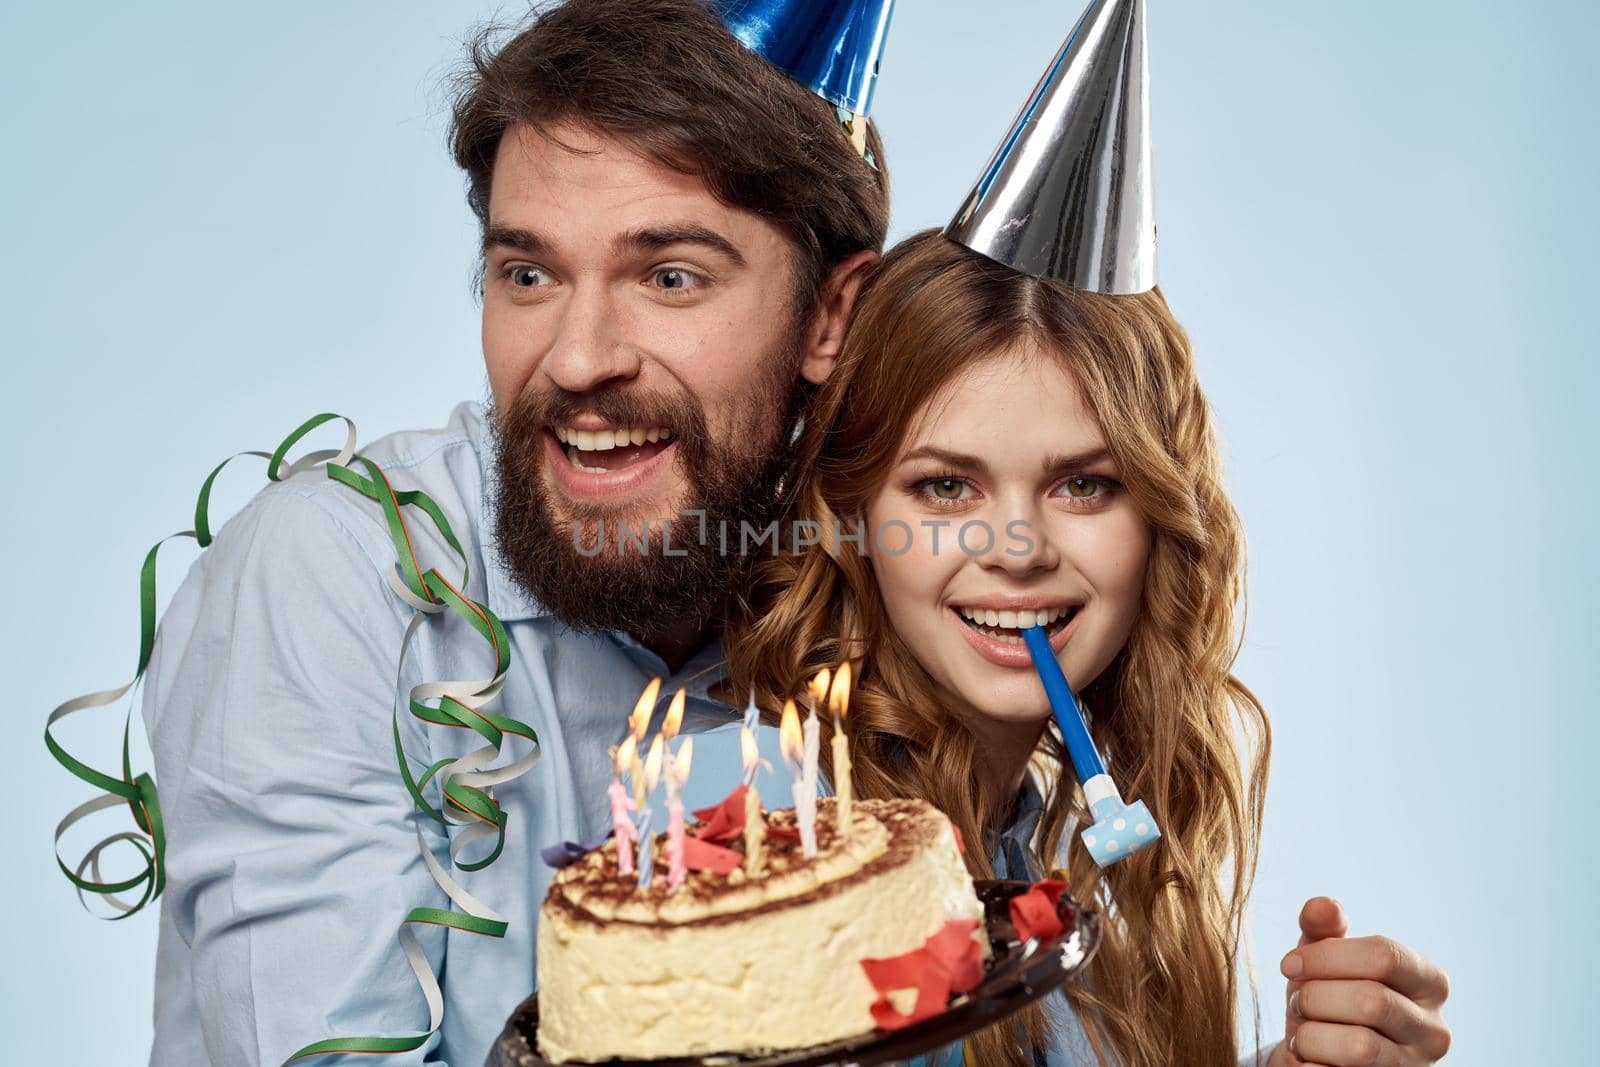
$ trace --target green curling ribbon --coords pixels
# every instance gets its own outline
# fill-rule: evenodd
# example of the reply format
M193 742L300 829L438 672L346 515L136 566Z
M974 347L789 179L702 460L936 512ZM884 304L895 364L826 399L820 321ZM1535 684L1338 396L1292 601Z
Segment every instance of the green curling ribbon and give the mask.
M536 733L525 723L481 710L501 692L510 663L510 645L502 623L489 609L460 593L470 578L468 557L439 506L422 491L395 491L378 465L355 452L356 428L349 419L325 412L303 422L272 452L244 451L223 461L205 478L196 504L194 528L165 537L149 550L140 573L140 647L134 678L117 689L84 694L53 709L45 726L45 746L61 766L102 793L68 812L54 831L57 863L87 908L84 893L96 894L118 913L110 919L125 919L159 897L165 886L165 838L155 781L148 773L133 775L129 751L132 708L124 718L121 776L100 772L67 753L51 733L56 723L76 712L113 703L139 686L150 661L156 637L156 560L162 545L187 536L206 549L213 540L209 516L210 497L216 478L236 457L248 455L266 459L268 480L280 481L324 463L328 475L380 505L397 555L395 569L384 576L394 593L415 611L401 642L392 723L394 749L402 781L418 813L442 824L464 825L449 846L451 864L468 872L492 865L504 849L507 817L492 789L532 769L541 754ZM430 725L474 731L485 743L461 757L437 760L418 777L402 744L399 727L405 662L415 635L426 620L449 611L464 620L489 644L495 673L486 679L434 681L414 685L404 701L412 715ZM412 928L428 924L496 938L505 936L508 920L461 888L427 846L417 824L417 843L430 875L458 909L414 907L400 924L397 937L430 1008L430 1027L415 1037L333 1037L300 1048L284 1064L314 1056L340 1054L395 1054L418 1049L443 1023L443 995ZM60 857L60 840L71 827L94 813L126 803L138 829L113 833L93 845L74 868ZM454 585L435 569L423 570L403 515L407 507L421 510L462 563L462 575ZM308 433L337 418L347 425L346 441L342 449L315 451L290 464L287 455ZM124 842L143 860L141 871L114 883L101 876L101 857L108 848ZM509 763L494 767L510 736L529 742L529 752ZM493 845L478 859L463 860L460 853L492 837ZM437 804L426 797L430 784L438 791ZM140 896L130 903L121 896L136 889ZM358 460L367 476L349 466Z

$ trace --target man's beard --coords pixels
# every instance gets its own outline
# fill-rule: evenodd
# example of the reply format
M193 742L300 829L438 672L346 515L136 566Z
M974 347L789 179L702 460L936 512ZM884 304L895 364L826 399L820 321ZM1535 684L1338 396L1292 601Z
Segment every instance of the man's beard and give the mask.
M804 396L798 387L785 394L793 370L780 377L774 373L739 410L753 413L729 433L726 444L710 441L703 410L691 396L652 396L623 388L586 393L528 393L518 398L508 412L490 411L497 481L489 496L500 563L517 584L573 629L586 632L623 631L642 637L684 624L702 625L716 615L746 567L742 523L761 533L780 514L779 488L794 456L790 430ZM669 428L689 491L676 515L648 517L649 546L641 551L636 541L645 516L629 516L621 510L562 499L568 517L557 515L548 482L546 429L568 423L579 413L597 414L610 425ZM768 366L795 368L797 352ZM619 520L630 527L619 551ZM671 544L671 554L663 551L663 530Z

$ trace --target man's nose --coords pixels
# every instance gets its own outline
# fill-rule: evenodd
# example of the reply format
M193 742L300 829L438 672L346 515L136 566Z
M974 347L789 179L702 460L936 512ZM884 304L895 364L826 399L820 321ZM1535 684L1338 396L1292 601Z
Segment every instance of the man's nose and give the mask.
M638 351L626 341L615 303L602 284L575 284L564 304L558 331L543 363L544 373L556 387L571 393L586 393L613 381L637 377L641 363Z

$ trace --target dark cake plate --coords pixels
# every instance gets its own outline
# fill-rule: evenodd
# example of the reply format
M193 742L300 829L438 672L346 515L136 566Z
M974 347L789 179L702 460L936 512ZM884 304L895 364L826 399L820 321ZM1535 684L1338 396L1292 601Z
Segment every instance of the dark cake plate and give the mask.
M1098 947L1101 933L1099 915L1079 907L1066 893L1059 898L1058 911L1066 928L1057 939L1020 943L1009 915L1008 901L1029 889L1029 883L1018 881L988 881L975 884L985 908L987 930L994 951L982 982L976 990L955 999L945 1012L894 1032L878 1031L824 1045L766 1055L714 1054L666 1059L602 1061L611 1067L825 1067L829 1065L872 1067L913 1058L959 1040L1009 1016L1063 986L1085 968ZM535 993L515 1009L484 1067L557 1067L537 1054L538 999Z

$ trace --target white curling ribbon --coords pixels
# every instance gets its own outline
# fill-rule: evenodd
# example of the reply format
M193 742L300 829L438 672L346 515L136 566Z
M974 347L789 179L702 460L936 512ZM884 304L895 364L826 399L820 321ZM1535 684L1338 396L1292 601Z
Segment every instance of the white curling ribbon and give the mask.
M451 864L459 864L461 853L475 843L498 835L500 829L466 817L451 818L451 807L443 802L443 791L452 779L471 785L491 785L510 780L532 769L541 755L536 741L527 755L505 767L483 771L478 769L500 755L498 747L486 744L443 766L435 776L441 798L440 813L450 825L470 823L447 844ZM444 611L447 605L417 597L403 581L398 563L385 574L386 582L399 598L416 610L406 629L397 663L393 714L398 724L406 661L414 638L422 623ZM421 812L413 810L412 816L419 850L431 878L454 904L472 918L502 923L508 920L464 889L434 857L421 832ZM504 671L489 679L422 682L410 689L408 699L420 702L448 696L475 711L499 694L505 682ZM429 1006L429 1034L436 1033L442 1024L444 1011L443 993L411 926L402 921L396 936Z
M345 444L338 450L326 449L314 451L280 469L278 480L283 480L325 463L330 463L337 466L347 466L355 454L357 437L357 428L352 420L343 416L337 416L345 425L347 430ZM250 452L251 455L259 455L271 460L271 453Z
M99 880L99 858L106 849L121 841L131 841L149 864L154 860L154 838L149 832L141 831L118 831L97 841L89 848L74 873L81 878L85 867L93 865L95 880ZM115 702L139 684L141 678L137 677L120 687L83 695L67 701L55 708L47 718L46 732L58 722L79 711L106 706ZM56 854L59 859L61 840L70 828L80 821L97 812L129 803L128 799L110 792L103 792L98 796L78 805L59 821L54 833L53 842ZM119 913L127 914L140 905L123 902L116 893L96 893L98 897ZM74 886L80 905L93 914L82 887ZM180 537L194 538L194 531L183 531L163 539L158 545ZM142 891L138 885L123 892ZM148 841L149 852L142 846Z

